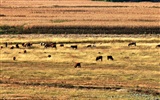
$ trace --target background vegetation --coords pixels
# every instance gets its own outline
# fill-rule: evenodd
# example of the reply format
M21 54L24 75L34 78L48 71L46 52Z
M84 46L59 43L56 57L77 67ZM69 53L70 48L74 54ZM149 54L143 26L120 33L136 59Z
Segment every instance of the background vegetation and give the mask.
M45 0L45 3L43 0L39 1L31 0L28 1L24 0L10 0L1 0L0 13L0 19L1 17L0 26L0 34L8 34L12 33L17 34L30 33L28 34L37 33L55 33L68 33L66 34L72 33L76 34L80 33L82 34L95 33L120 34L156 34L160 34L159 25L160 20L159 15L159 7L160 9L159 3L143 2L138 3L128 2L120 2L118 3L106 2L86 0L58 0L60 1L54 0Z

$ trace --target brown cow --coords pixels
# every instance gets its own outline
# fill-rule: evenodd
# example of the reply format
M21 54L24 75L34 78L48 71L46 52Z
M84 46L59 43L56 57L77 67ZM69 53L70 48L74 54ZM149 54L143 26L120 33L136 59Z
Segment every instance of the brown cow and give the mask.
M13 57L13 60L16 60L16 57Z
M101 60L102 61L103 60L103 56L97 56L96 59L96 61Z
M25 47L31 47L32 45L33 44L29 42L27 43L22 43L22 46Z
M74 67L76 68L78 68L76 67L81 68L81 63L76 63Z
M132 42L127 45L129 46L136 46L136 42Z
M57 49L56 43L46 43L44 46L45 48L50 47Z
M24 53L27 53L26 49L25 51L24 49Z
M64 44L62 43L61 42L60 47L64 47Z

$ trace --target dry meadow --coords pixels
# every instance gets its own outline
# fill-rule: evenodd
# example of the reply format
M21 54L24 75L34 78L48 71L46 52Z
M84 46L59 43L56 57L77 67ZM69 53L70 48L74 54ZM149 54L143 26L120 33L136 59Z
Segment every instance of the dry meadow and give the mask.
M159 95L159 77L160 73L159 72L160 64L158 61L160 58L159 53L159 48L155 48L157 44L160 43L159 39L159 35L111 35L113 34L107 35L88 34L84 35L55 35L47 34L45 35L1 35L1 46L4 47L0 49L1 61L0 59L1 71L1 79L0 77L1 93L0 98L3 99L64 99L62 100L79 99L85 100L88 99L100 99L104 100L108 99L119 100L147 100L145 99L153 100L157 100L160 98ZM53 48L45 48L39 44L41 42L57 42L57 49ZM29 42L33 43L33 47L22 47L21 44L25 42ZM137 42L137 46L128 47L128 43L133 41ZM81 68L74 68L76 62L81 62ZM9 49L11 46L15 46L16 43L19 43L20 48ZM103 61L97 61L95 60L97 56L103 56ZM74 44L79 45L77 50L71 48L69 47ZM115 60L107 60L107 55L112 55ZM3 45L4 41L7 41L9 44L7 48ZM93 47L87 49L87 45L96 45ZM64 47L60 47L60 43L64 43ZM17 57L14 62L13 57ZM26 49L27 53L22 52ZM49 54L52 57L48 57Z
M134 3L130 2L112 3L114 2L102 2L87 0L10 0L1 0L0 3L0 77L0 99L16 99L55 100L160 100L160 80L159 78L160 74L159 69L160 71L160 48L156 47L156 45L160 44L159 25L160 20L159 11L160 6L159 3L143 2ZM39 44L42 42L57 42L57 49L53 48L45 48ZM28 42L33 43L32 47L24 47L20 44ZM74 68L75 63L81 62L81 68ZM96 56L103 56L103 61L96 61ZM138 46L127 46L131 42L136 42ZM9 49L14 46L19 43L20 48ZM77 45L78 49L72 49L70 45ZM107 56L112 56L115 60L107 60ZM118 35L119 26L123 30ZM8 48L3 44L6 42L8 43ZM131 31L136 34L127 34ZM50 33L48 34L36 34L41 33ZM25 49L28 53L23 53ZM64 47L59 46L63 43ZM88 33L86 34L77 34L79 33ZM92 45L92 47L87 47L88 45ZM67 30L67 28L71 28L71 30ZM51 58L47 56L51 54ZM16 60L12 59L16 56ZM92 34L96 31L97 34ZM99 34L101 33L108 33L106 34ZM19 27L16 29L13 27ZM76 34L70 34L72 33L78 33ZM110 34L112 33L118 33L116 34Z

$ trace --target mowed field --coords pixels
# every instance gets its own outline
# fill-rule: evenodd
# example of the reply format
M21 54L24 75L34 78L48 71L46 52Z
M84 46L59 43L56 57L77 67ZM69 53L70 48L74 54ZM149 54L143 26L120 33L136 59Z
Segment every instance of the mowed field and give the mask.
M1 46L4 46L0 50L0 67L1 65L0 74L1 72L0 81L0 99L52 99L73 100L77 99L84 100L128 100L160 100L160 95L159 78L160 74L159 70L160 68L160 64L159 62L160 56L159 48L155 48L160 42L159 35L114 35L110 34L106 35L102 34L97 35L97 34L76 35L76 34L69 35L65 34L61 35L56 35L48 34L44 35L1 35ZM39 44L42 42L57 42L57 49L53 48L45 48ZM21 44L25 42L30 42L34 44L30 47L23 47ZM128 42L136 42L138 46L132 46L128 47ZM75 63L81 62L81 68L74 68ZM96 61L96 56L103 56L103 61ZM20 48L9 49L11 46L15 46L16 43L18 43ZM107 56L111 55L115 60L107 60ZM73 45L77 45L79 49L72 49L70 46ZM8 48L2 43L9 42ZM64 43L64 47L60 47L60 43ZM94 45L94 47L87 47L87 45ZM28 53L23 53L25 49ZM16 60L13 60L13 57L16 57ZM52 57L48 57L49 54Z
M119 3L107 2L102 2L87 0L1 0L0 7L0 25L11 25L15 26L18 25L22 25L23 27L44 26L111 26L109 27L116 26L120 26L141 27L139 26L148 27L155 27L159 26L160 19L159 14L160 3L144 2L137 2L139 3L131 2L123 2Z

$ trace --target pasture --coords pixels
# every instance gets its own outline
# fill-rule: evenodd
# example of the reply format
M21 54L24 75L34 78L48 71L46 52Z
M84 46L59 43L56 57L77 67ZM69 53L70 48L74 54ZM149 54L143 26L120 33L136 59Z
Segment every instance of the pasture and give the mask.
M42 35L43 34L36 35L30 34L32 35L0 35L0 46L4 46L0 50L0 67L1 65L0 74L1 72L0 81L0 98L3 99L54 99L73 100L77 99L86 100L100 100L145 100L160 100L160 92L159 81L160 71L159 73L160 65L159 61L160 57L160 48L155 48L160 42L159 35L152 35L154 34L147 35L141 34L143 35L114 35L110 34L106 35L102 34L85 34L81 35L75 34L64 34L54 35L50 34ZM48 47L49 48L45 48L39 44L42 42L57 42L57 49ZM23 47L21 44L25 42L29 42L34 44L30 47ZM103 61L96 61L96 56L103 56ZM11 46L15 46L16 43L18 43L20 48L9 49ZM127 46L131 42L137 42L136 46ZM81 63L81 68L74 68L76 63ZM115 60L107 60L107 56L112 56ZM77 50L70 47L71 45L76 45L78 46ZM3 44L6 42L8 43L8 48ZM60 45L62 42L64 45L62 48ZM16 57L16 60L13 60L13 57ZM28 51L24 54L24 50ZM91 45L91 48L86 46ZM52 55L49 58L48 55Z
M159 46L160 42L159 37L160 37L159 22L160 22L159 11L160 6L159 3L145 2L140 2L136 3L132 2L120 2L116 3L87 0L1 0L0 3L0 99L33 99L40 100L38 99L55 100L101 100L160 100L160 78L159 80L160 72L160 65L159 61L160 57L160 50ZM48 47L51 45L41 46L40 43L51 43L55 43L54 48ZM30 47L25 44L22 46L23 43L29 43ZM136 45L132 43L130 42L136 42ZM8 43L7 47L4 43Z

